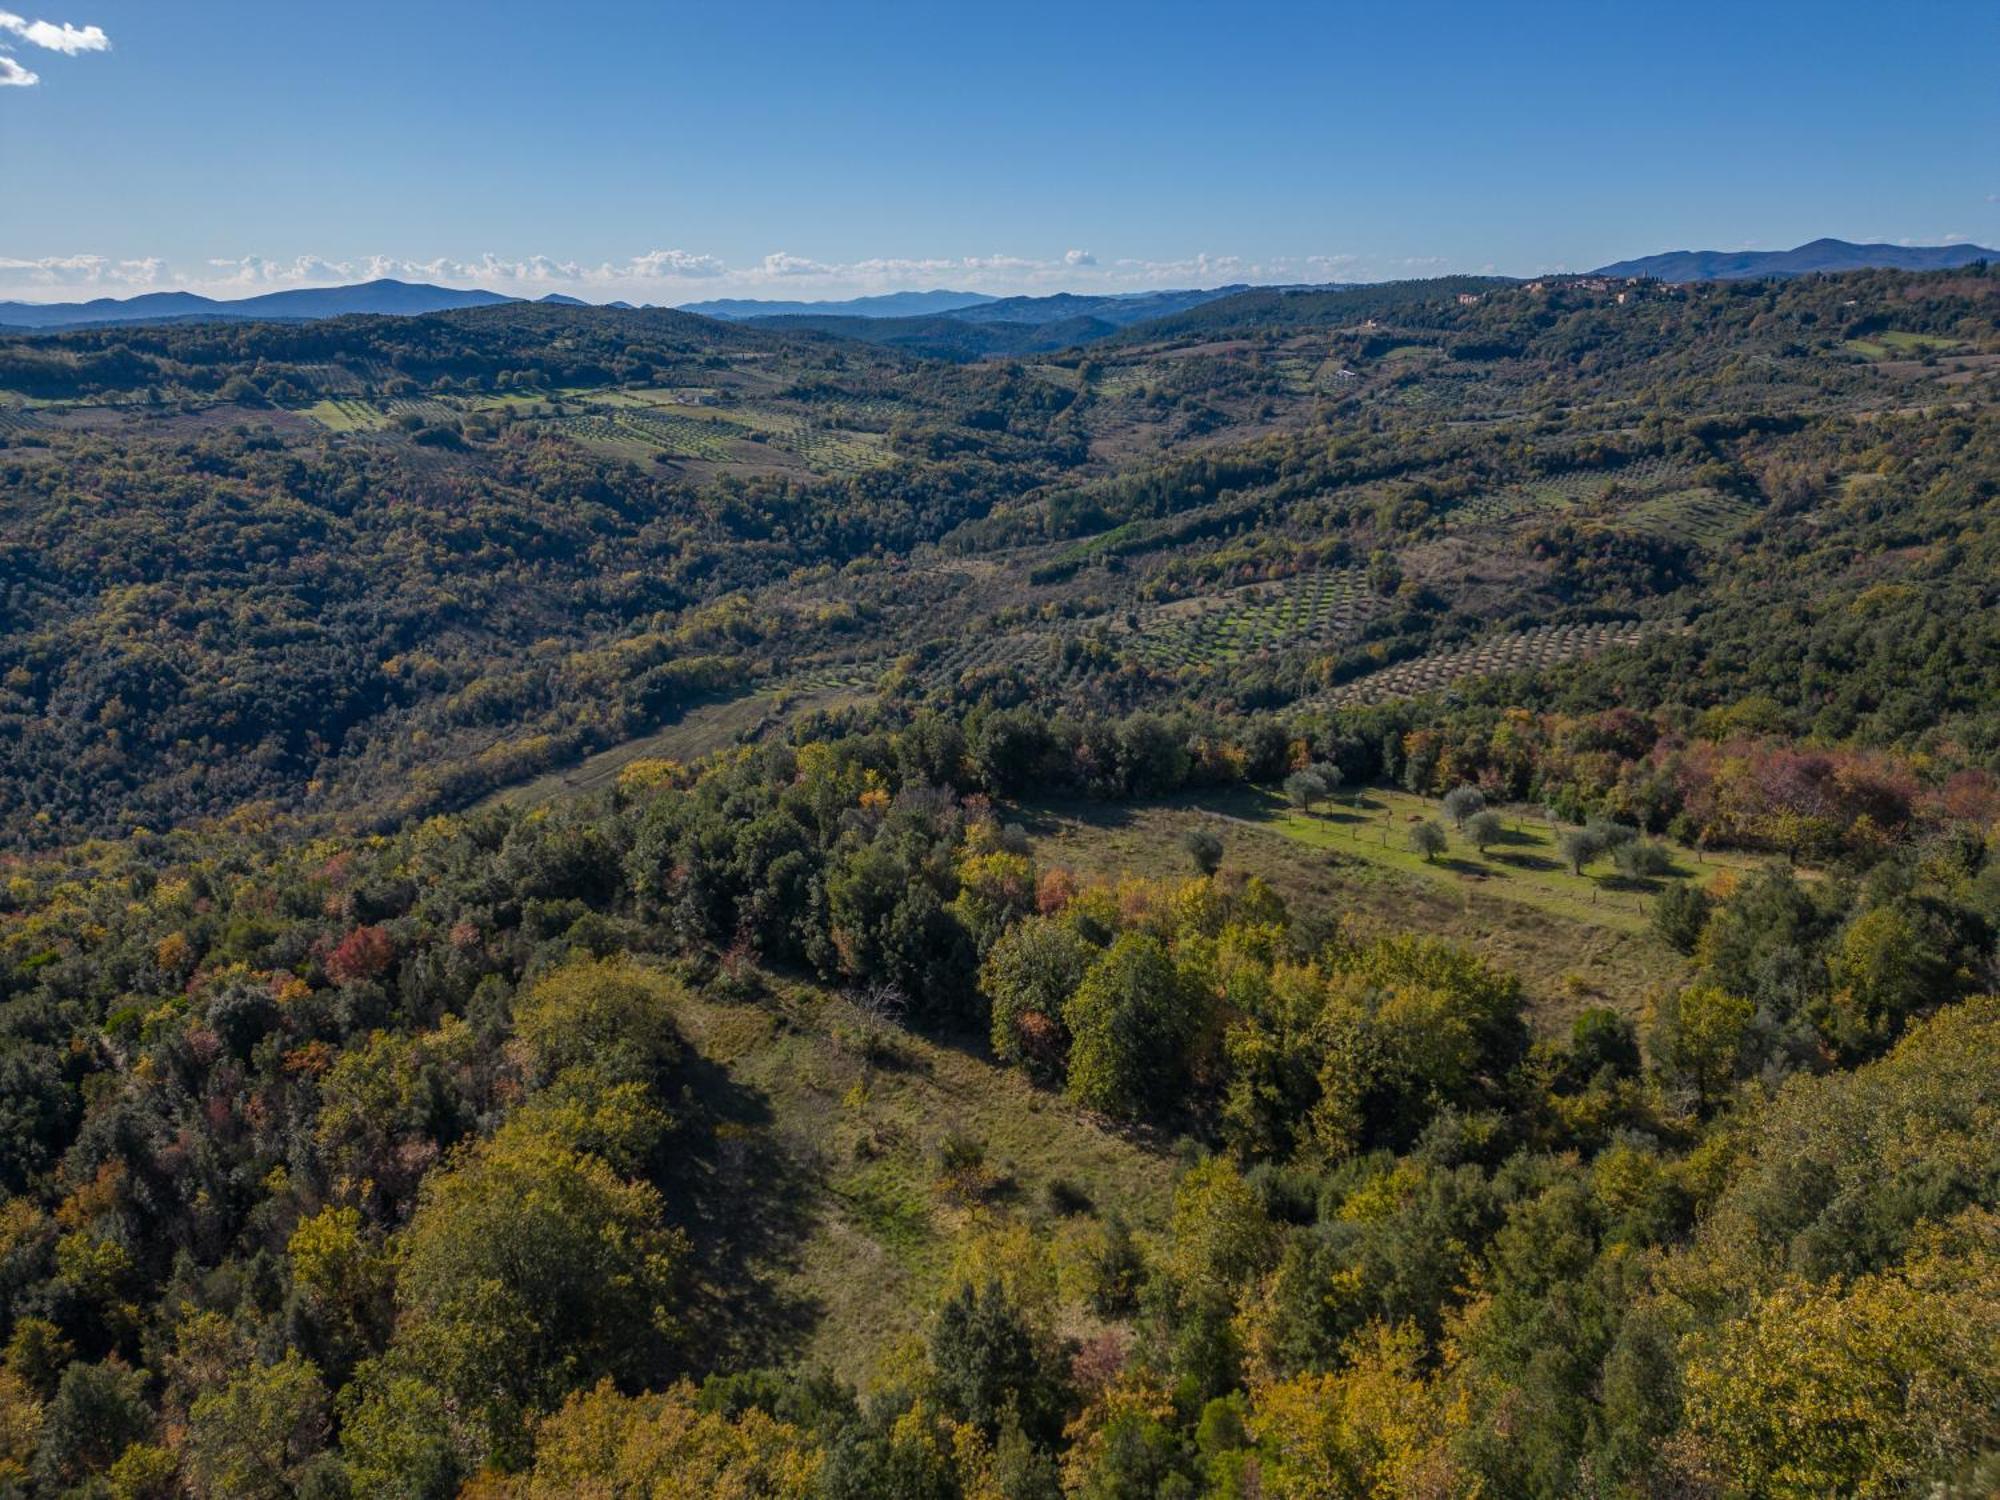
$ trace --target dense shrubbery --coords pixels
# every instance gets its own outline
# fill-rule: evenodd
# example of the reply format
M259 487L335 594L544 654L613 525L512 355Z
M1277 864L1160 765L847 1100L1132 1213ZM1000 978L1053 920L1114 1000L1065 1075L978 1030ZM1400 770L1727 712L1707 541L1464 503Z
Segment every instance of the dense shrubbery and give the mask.
M293 846L245 834L157 836L14 867L0 956L5 1036L3 1461L20 1482L214 1494L445 1494L486 1465L493 1492L536 1496L672 1473L781 1494L1323 1493L1647 1493L1648 1476L1763 1475L1751 1492L1801 1495L1950 1473L1989 1446L1993 1172L1979 1160L2000 1031L1990 1002L1958 999L1991 972L2000 887L1977 840L1891 848L1855 879L1759 878L1679 917L1696 966L1638 1030L1608 1011L1585 1012L1567 1039L1531 1042L1517 984L1447 945L1412 937L1356 943L1292 918L1270 891L1228 875L1104 888L1038 869L979 794L953 792L1022 750L1018 724L996 717L750 751L697 773L640 764L609 801L432 821L386 839ZM686 1338L685 1239L709 1122L677 1082L697 1061L674 1020L678 994L727 949L884 994L918 1027L993 1031L995 1051L1090 1110L1179 1128L1213 1152L1185 1174L1167 1232L1135 1244L1113 1223L1085 1265L1086 1294L1125 1332L1103 1347L1066 1344L1031 1244L1003 1240L939 1309L926 1352L870 1401L797 1374L711 1378ZM1102 731L1127 793L1191 764L1184 730L1136 722ZM1814 1426L1835 1339L1862 1386L1835 1427ZM1791 1472L1766 1471L1773 1430L1795 1420L1816 1434Z

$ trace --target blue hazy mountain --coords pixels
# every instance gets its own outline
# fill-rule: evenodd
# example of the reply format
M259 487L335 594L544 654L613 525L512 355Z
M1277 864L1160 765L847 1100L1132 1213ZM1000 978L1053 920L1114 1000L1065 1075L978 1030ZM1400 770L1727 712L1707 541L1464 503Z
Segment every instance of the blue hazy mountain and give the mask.
M381 279L347 286L287 290L226 301L186 292L149 293L123 299L101 298L83 302L53 303L0 302L0 326L22 329L49 329L173 320L310 320L353 314L413 315L450 309L491 305L517 300L487 291Z
M1884 244L1859 244L1823 237L1786 251L1677 251L1618 262L1601 268L1593 274L1618 277L1646 277L1671 282L1787 277L1868 269L1890 269L1916 271L1957 268L1981 260L2000 260L2000 251L1964 244L1925 247Z
M1173 314L1247 290L1241 284L1209 289L1182 289L1098 295L1063 293L1040 296L1022 296L993 300L951 311L948 316L975 323L1052 324L1090 318L1119 328Z
M787 301L748 299L719 299L682 305L682 311L733 321L782 316L906 318L946 314L997 300L985 294L939 289L928 291L909 291L830 301Z

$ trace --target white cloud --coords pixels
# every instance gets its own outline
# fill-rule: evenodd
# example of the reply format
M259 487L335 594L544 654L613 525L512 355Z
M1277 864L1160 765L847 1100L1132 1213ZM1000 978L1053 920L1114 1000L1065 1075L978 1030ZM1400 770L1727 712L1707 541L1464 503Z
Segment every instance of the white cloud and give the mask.
M0 290L82 286L147 287L158 285L168 269L163 259L119 260L97 255L73 255L27 259L0 257Z
M706 278L721 276L727 273L726 263L713 256L692 254L678 250L654 250L632 259L625 267L625 274L635 279ZM606 272L615 269L607 265Z
M79 27L64 23L53 23L39 19L31 21L10 12L0 11L0 32L7 32L37 46L73 57L81 53L110 50L109 38L100 27L93 25Z
M586 287L644 281L714 278L728 274L728 266L718 258L676 250L654 250L619 263L607 262L594 266L537 254L514 260L488 252L470 261L444 257L422 260L380 255L344 260L305 255L285 260L255 256L209 259L209 284L265 289L288 286L325 285L385 278L458 284L475 283L499 289L572 285Z
M1088 267L1097 265L1096 257L1090 251L1078 249L1070 249L1065 252L1063 259L1065 265L1073 267Z
M208 284L232 286L260 290L268 286L301 284L321 281L334 282L354 278L354 268L348 264L329 262L315 256L300 256L291 261L272 261L255 255L232 259L211 259L206 263L220 275L209 279Z
M834 274L836 268L820 262L778 251L766 255L761 263L761 273L768 277L782 278L808 276L814 277Z
M39 76L16 62L13 57L0 52L0 87L30 87L39 83Z

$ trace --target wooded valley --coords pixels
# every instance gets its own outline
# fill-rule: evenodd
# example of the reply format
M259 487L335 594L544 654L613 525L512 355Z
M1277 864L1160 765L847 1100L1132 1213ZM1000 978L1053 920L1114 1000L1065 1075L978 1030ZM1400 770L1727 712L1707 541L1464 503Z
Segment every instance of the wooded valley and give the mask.
M522 303L308 323L161 323L0 339L0 1494L162 1497L1374 1497L1990 1496L2000 1483L2000 282L1986 267L1679 284L1596 276L1240 291L1068 343L1005 321L773 319Z

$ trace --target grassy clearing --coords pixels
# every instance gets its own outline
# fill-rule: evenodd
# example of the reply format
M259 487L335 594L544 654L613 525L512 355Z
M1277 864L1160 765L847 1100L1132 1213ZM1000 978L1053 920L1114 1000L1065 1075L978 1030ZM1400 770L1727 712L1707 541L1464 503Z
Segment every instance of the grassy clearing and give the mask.
M303 414L333 432L349 432L378 430L388 425L388 418L369 404L361 400L343 398L322 400L305 409Z
M1919 355L1929 352L1943 352L1961 347L1961 341L1946 336L1900 331L1886 331L1865 339L1848 340L1842 346L1844 350L1870 360L1881 360L1899 356Z
M1210 826L1225 839L1224 870L1260 876L1287 898L1295 916L1336 915L1362 933L1421 932L1463 943L1522 979L1538 1026L1560 1028L1585 1005L1610 1004L1636 1014L1649 996L1682 977L1686 963L1651 932L1648 891L1618 884L1607 867L1579 880L1562 866L1539 817L1509 818L1510 840L1481 857L1454 834L1450 852L1431 865L1407 848L1410 822L1442 817L1435 802L1397 792L1364 791L1359 805L1302 816L1267 794L1246 788L1228 793L1184 796L1138 807L1083 803L1040 804L1022 811L1039 861L1105 880L1125 874L1182 878L1191 870L1180 840L1191 827ZM1748 857L1676 850L1680 879L1705 880L1724 870L1745 870L1758 862Z
M783 1310L781 1346L727 1351L740 1361L777 1352L865 1384L900 1343L917 1334L965 1246L989 1231L1024 1225L1063 1262L1113 1208L1136 1227L1159 1227L1165 1218L1174 1163L1158 1143L1109 1131L970 1046L947 1045L897 1030L876 1029L845 999L810 986L780 983L771 999L752 1006L691 998L681 1019L704 1057L726 1075L713 1083L731 1125L713 1196L785 1228L766 1245L755 1273L758 1306ZM983 1192L969 1199L942 1181L938 1149L949 1131L983 1142L988 1180ZM1062 1319L1076 1332L1090 1326L1083 1309L1066 1301Z
M1490 895L1614 930L1641 932L1649 926L1652 899L1668 885L1709 879L1722 870L1742 872L1762 863L1751 856L1695 851L1670 844L1676 863L1671 875L1636 882L1617 875L1607 859L1578 876L1563 861L1556 842L1562 828L1529 811L1502 812L1506 832L1483 854L1453 830L1449 850L1431 861L1409 849L1409 829L1427 820L1450 826L1438 802L1399 792L1371 789L1339 799L1307 815L1291 808L1274 795L1254 791L1237 794L1216 809L1275 829L1286 837L1311 847L1335 850L1385 868L1455 886L1473 882Z
M653 758L690 762L735 744L751 741L794 715L821 708L831 709L860 701L861 695L838 685L803 691L790 684L700 703L654 733L619 744L571 766L549 772L531 781L493 793L481 805L507 803L532 806L568 795L604 788L635 760Z
M1132 363L1102 367L1089 387L1096 395L1106 399L1116 400L1138 395L1150 386L1158 376L1158 371L1146 363Z

